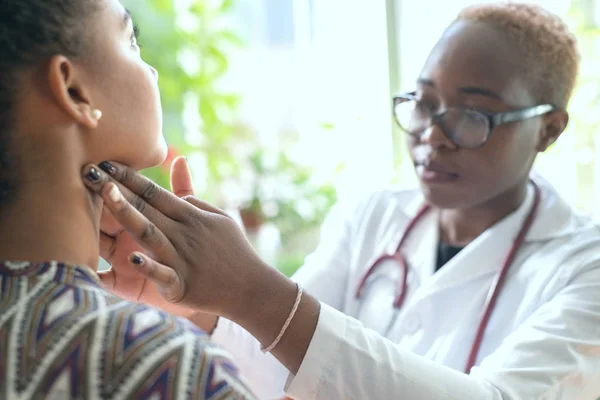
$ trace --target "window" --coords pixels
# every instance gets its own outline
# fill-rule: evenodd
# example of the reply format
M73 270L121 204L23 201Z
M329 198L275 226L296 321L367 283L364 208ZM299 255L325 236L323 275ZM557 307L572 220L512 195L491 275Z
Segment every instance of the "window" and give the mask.
M578 208L589 213L600 213L600 207L595 206L600 203L600 140L600 79L597 73L600 63L600 36L593 26L598 24L600 12L599 2L595 0L539 0L532 1L565 18L578 37L582 59L581 76L569 108L571 119L568 129L561 137L556 145L538 157L534 169L553 184L567 201ZM391 54L398 68L395 72L401 77L394 90L403 90L412 86L429 52L446 27L463 7L482 2L478 0L454 0L443 2L428 0L416 2L409 0L397 0L393 3L395 10L396 41L397 45L396 54ZM398 151L396 157L397 181L406 186L414 186L416 182L410 163L404 151ZM423 30L423 21L427 21L427 27ZM397 137L397 143L403 143L401 139Z

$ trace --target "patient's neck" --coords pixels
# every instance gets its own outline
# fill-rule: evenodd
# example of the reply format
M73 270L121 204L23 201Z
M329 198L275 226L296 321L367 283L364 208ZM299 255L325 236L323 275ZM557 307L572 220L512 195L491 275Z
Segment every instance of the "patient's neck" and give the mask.
M88 266L96 271L99 251L98 232L100 201L92 198L81 179L80 170L85 161L68 156L76 154L78 149L68 148L47 148L43 155L36 156L36 160L27 160L19 166L20 179L15 199L6 207L0 211L0 260L43 262L48 261L55 261Z

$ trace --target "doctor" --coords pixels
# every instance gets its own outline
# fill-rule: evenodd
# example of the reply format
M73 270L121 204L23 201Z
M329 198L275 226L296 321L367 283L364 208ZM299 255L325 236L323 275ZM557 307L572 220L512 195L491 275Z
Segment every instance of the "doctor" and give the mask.
M536 156L554 143L568 124L566 109L577 74L578 58L575 41L561 20L533 5L495 4L466 8L446 31L429 56L413 91L393 98L396 120L406 132L422 190L417 191L384 190L373 194L344 214L334 211L323 228L322 242L291 282L266 265L253 252L234 222L218 209L187 195L192 193L186 162L177 159L172 174L175 197L118 163L100 165L107 173L100 184L85 180L91 190L101 195L114 219L106 214L102 243L114 268L101 279L116 294L159 306L186 317L212 332L212 339L229 349L260 399L287 397L302 399L402 399L406 400L457 399L593 399L600 395L600 233L597 226L574 212L547 183L529 175ZM132 237L146 249L134 247Z

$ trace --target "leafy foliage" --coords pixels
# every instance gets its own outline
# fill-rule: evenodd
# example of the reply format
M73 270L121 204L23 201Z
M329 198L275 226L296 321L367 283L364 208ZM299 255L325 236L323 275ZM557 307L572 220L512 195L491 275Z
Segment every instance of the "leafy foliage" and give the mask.
M311 180L312 170L291 161L285 154L285 149L278 149L275 163L265 163L265 150L258 148L258 141L247 129L233 123L240 99L238 95L221 90L218 84L229 68L229 52L243 45L243 41L231 30L224 28L224 23L236 4L236 0L188 0L185 9L179 9L180 0L123 0L123 4L130 10L141 31L142 57L158 70L164 117L164 133L170 148L167 160L162 166L147 170L143 173L165 188L169 188L169 164L176 155L201 155L206 161L207 181L203 192L196 194L211 202L223 206L221 195L224 182L234 180L244 180L242 172L250 171L255 180L249 184L248 202L241 207L259 213L264 221L274 223L281 232L283 249L279 264L287 274L293 273L301 263L306 253L304 248L290 250L290 243L301 234L318 226L336 199L336 191L332 185L317 185ZM200 120L199 132L189 132L189 127L184 124L184 110L188 112L186 100L191 97L197 99L196 113ZM252 146L254 153L240 155L236 150L244 144ZM275 190L264 191L265 182L277 182Z
M192 0L186 9L176 9L176 0L123 0L124 4L132 13L141 30L142 57L157 69L160 75L159 83L162 99L164 118L164 133L173 154L189 155L196 152L205 156L208 175L206 193L201 193L205 198L214 199L222 175L235 173L237 166L228 149L230 142L235 135L232 120L240 98L235 94L222 91L217 87L220 80L229 69L227 51L243 43L233 31L223 28L223 21L234 5L234 0L211 1L207 0ZM191 95L198 99L198 113L201 123L198 132L186 132L183 116L185 101ZM158 167L144 172L162 186L169 187L168 168Z
M302 229L310 229L320 225L329 210L337 200L336 190L332 185L324 184L317 184L311 179L313 174L310 168L302 166L290 160L283 152L279 152L270 157L265 150L259 149L250 156L247 168L253 172L254 179L249 200L243 207L264 216L265 221L274 223L280 231L284 245ZM266 162L269 158L272 162Z

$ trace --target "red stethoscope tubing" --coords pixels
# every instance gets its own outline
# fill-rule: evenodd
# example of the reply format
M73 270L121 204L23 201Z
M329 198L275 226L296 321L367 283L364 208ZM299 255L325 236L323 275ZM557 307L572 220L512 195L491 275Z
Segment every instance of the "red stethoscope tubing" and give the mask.
M464 372L468 373L475 364L489 320L494 309L499 294L501 290L510 267L519 250L525 242L525 238L533 223L539 207L541 197L541 193L539 188L535 182L531 181L535 192L532 206L500 269L493 282L488 296L485 305L467 361ZM388 260L396 261L400 266L402 274L399 284L394 303L394 308L398 309L403 305L407 289L407 284L408 266L405 257L401 254L400 250L413 230L416 225L431 208L427 205L423 205L416 214L409 222L402 236L394 254L387 254L382 256L377 259L361 278L356 293L356 299L360 298L365 288L368 279L382 262Z

